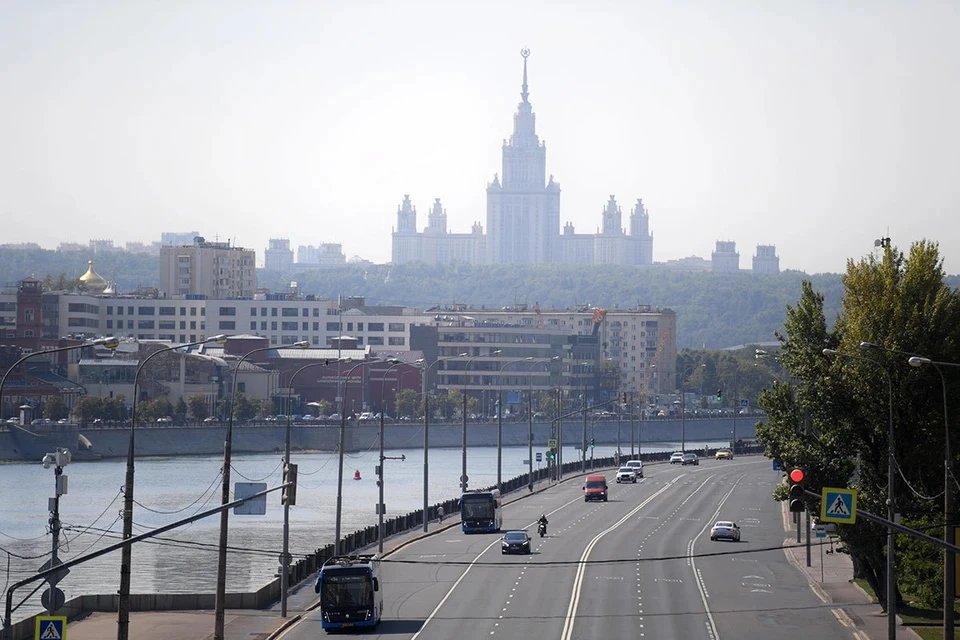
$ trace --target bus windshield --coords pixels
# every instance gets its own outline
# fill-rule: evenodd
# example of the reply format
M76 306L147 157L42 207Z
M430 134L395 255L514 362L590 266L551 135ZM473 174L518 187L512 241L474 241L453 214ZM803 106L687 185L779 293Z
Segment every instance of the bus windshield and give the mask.
M323 572L321 591L321 607L326 610L335 610L340 611L358 608L368 608L372 606L373 596L373 588L369 573L358 569L333 572Z
M494 502L491 496L479 496L473 497L463 496L461 504L461 517L464 519L488 519L494 517Z

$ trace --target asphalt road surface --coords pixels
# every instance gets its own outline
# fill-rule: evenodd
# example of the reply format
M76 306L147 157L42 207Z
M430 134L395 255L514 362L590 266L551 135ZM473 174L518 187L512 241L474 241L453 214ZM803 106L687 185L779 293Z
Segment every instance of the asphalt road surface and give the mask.
M583 502L580 478L504 506L504 529L526 529L533 538L531 555L501 555L498 534L463 535L458 526L408 545L382 561L384 618L378 628L361 635L396 640L425 640L486 638L584 640L599 638L765 639L770 637L845 638L851 634L813 593L804 574L790 563L781 548L786 537L780 505L770 497L779 477L766 459L744 457L729 461L702 460L699 466L648 465L645 478L636 484L614 484L615 470L607 473L611 496L608 502ZM282 640L306 640L323 635L317 610L283 633ZM741 542L709 541L709 529L717 519L733 520L742 527ZM536 536L536 519L545 512L550 522L546 538Z

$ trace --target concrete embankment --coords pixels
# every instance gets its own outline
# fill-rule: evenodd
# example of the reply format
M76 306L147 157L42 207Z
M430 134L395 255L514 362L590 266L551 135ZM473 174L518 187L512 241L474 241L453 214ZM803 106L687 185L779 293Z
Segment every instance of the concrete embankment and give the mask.
M15 429L0 431L0 460L40 460L44 454L60 446L79 454L78 458L114 458L127 456L130 425L105 425L46 427L43 431ZM731 440L735 427L737 439L753 440L756 417L736 419L725 418L691 419L682 424L680 420L655 420L638 423L604 421L586 424L586 440L593 438L598 445L614 445L619 440L622 448L629 448L633 430L633 439L647 444L680 442L682 431L686 440L692 442L718 442ZM226 427L222 425L177 426L148 424L137 426L136 456L214 455L223 451ZM235 424L233 431L233 454L281 451L284 445L285 427L282 423ZM336 451L340 424L319 424L296 424L291 427L291 445L294 450ZM384 430L385 447L389 449L417 448L423 446L423 423L387 423ZM347 425L345 439L347 451L367 450L378 446L379 423L351 423ZM462 426L459 422L447 422L429 424L429 442L431 447L444 448L461 446ZM496 446L498 438L497 422L476 422L467 424L467 446ZM502 430L502 445L507 446L527 446L528 423L523 422L504 422ZM565 446L580 444L583 438L583 422L569 421L563 423L563 442ZM551 422L533 422L533 445L542 448L553 434Z

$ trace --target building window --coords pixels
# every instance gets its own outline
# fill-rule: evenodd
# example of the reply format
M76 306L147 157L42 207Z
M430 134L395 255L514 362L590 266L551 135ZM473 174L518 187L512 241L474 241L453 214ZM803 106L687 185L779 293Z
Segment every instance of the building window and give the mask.
M160 306L159 309L159 315L164 316L164 315L171 316L175 315L176 311L176 307L170 306Z
M357 323L357 331L363 331L364 329L364 323Z
M257 314L257 308L255 307L251 307L250 309L250 313L251 317L255 317Z
M351 332L353 331L353 324L352 322L348 322L346 325L346 331Z
M281 331L296 331L298 327L298 323L294 321L282 321L281 324Z
M146 315L147 316L151 316L155 315L156 308L152 307L140 306L142 307L138 307L138 314L142 316Z
M255 331L256 330L257 322L255 321L251 321L250 324L250 329L251 331Z
M236 307L219 307L219 314L222 316L236 316Z
M391 336L388 340L389 346L401 346L405 345L405 337L395 337Z
M196 321L190 321L190 330L196 330Z
M235 330L235 321L219 321L219 330Z
M172 320L163 320L158 322L158 328L162 330L174 330L175 328L176 322Z
M302 317L309 317L309 309L307 308L303 308L302 311Z
M127 329L133 329L134 327L134 321L132 320L127 320Z
M405 331L405 323L389 323L388 327L388 331L393 332L401 332Z
M142 330L145 329L155 329L155 322L152 320L139 320L137 324L137 328Z
M196 307L192 307L191 306L189 315L192 316L196 316Z
M239 382L238 381L237 386L238 393L244 393L246 392L245 383L243 382Z
M276 307L272 307L271 310L271 317L275 317L278 315Z
M267 329L267 322L265 321L261 321L260 324L260 330L262 331L266 331Z
M313 331L319 331L319 322L314 322L312 323L313 327Z
M120 306L118 306L117 309L117 315L124 315L124 307Z
M132 306L128 306L127 309L127 315L134 315L134 307Z
M296 308L291 308L283 307L281 313L282 317L295 317L299 314Z
M113 315L113 307L111 306L107 306L106 309L106 314L109 315Z
M109 319L107 320L106 321L106 328L108 329L112 329L113 327L113 320Z
M319 317L319 308L314 308L312 313L313 317Z
M35 322L35 309L28 308L24 310L24 316L25 322ZM31 334L32 336L32 331Z
M384 323L368 323L368 332L384 332Z
M327 322L326 325L326 331L332 331L336 332L339 331L340 327L340 323L336 322Z
M179 310L179 315L181 316L185 316L186 314L186 308L184 307L180 307Z
M376 345L381 347L384 343L383 337L367 337L367 344L372 346Z
M272 321L271 324L271 330L273 331L277 331L277 327L278 323L276 321Z
M302 331L308 331L309 329L309 323L307 322L302 322Z
M185 330L186 328L186 321L180 321L179 324L179 329L181 330Z

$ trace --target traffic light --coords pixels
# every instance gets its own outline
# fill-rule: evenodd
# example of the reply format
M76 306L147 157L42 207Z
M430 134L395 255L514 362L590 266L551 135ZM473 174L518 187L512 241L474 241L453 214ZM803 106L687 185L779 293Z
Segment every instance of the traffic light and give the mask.
M717 389L716 394L716 401L718 402L722 402L722 389Z
M790 512L795 513L799 513L805 511L804 495L805 491L803 485L806 478L805 471L796 467L790 472L789 477L791 484L789 493L790 499Z
M285 484L290 483L290 486L284 488L282 492L282 504L292 506L296 504L297 476L297 464L290 463L284 467L283 482Z
M591 437L590 446L592 448L596 447L595 446L595 438Z
M548 460L555 460L556 458L556 450L553 448L548 448L546 456Z

